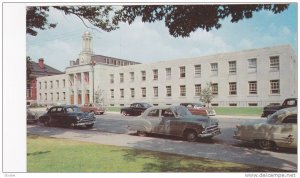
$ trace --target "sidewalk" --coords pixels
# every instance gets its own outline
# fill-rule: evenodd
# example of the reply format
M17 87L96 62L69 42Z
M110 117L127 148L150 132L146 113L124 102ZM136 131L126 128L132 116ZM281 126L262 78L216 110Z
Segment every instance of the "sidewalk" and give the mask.
M108 145L122 146L137 149L149 150L183 155L206 158L216 160L220 160L245 164L282 169L292 171L297 171L297 156L293 154L280 153L254 149L250 149L243 147L237 147L229 145L202 143L200 142L194 143L178 140L164 139L152 137L142 137L125 134L117 134L88 130L76 130L69 129L37 126L31 125L33 126L27 126L27 133L56 138L62 138L87 142L90 142Z

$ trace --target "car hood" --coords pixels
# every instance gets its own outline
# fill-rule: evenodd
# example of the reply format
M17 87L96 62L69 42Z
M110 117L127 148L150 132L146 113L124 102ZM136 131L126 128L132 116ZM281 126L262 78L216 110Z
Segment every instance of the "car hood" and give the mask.
M249 128L247 127L256 128L261 127L261 126L266 124L266 120L264 119L257 119L257 120L250 122L248 122L243 124L239 124L238 123L237 128Z
M191 115L192 116L187 116L181 117L184 121L188 122L201 123L199 124L205 123L207 125L218 125L218 120L216 119L211 119L213 118L203 116Z

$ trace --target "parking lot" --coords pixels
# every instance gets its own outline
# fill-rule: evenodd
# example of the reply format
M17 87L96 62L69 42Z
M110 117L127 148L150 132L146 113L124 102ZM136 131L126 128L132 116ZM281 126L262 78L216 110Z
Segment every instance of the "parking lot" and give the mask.
M297 151L295 150L280 149L275 151L267 151L258 149L251 143L246 143L238 141L232 138L235 125L250 122L256 122L261 120L261 118L249 118L245 117L241 118L237 117L232 117L214 116L218 119L222 134L217 136L210 140L200 140L195 143L190 143L178 138L155 135L151 135L148 137L141 137L137 136L131 131L127 130L127 122L133 118L133 116L123 116L118 113L106 113L103 115L96 115L96 123L93 129L88 130L84 129L53 128L45 127L40 124L38 126L34 125L28 125L28 133L39 134L47 136L52 136L61 138L78 139L85 141L95 142L103 144L132 147L140 149L143 149L181 154L203 157L212 159L223 160L248 164L252 164L289 170L297 170Z

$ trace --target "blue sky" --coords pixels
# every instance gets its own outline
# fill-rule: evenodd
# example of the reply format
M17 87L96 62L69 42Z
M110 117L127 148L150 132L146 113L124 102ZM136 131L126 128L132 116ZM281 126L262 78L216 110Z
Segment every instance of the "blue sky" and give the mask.
M105 32L98 30L87 29L77 17L73 16L66 16L59 12L54 10L50 10L49 21L58 23L57 27L54 29L40 31L36 37L26 35L27 43L26 53L36 62L39 58L44 58L46 63L51 66L63 71L69 65L69 61L77 59L82 47L82 34L87 30L91 32L93 36L93 48L94 54L104 55L146 63L165 60L196 57L219 53L239 51L241 50L288 44L297 52L297 3L289 5L289 9L279 14L274 14L268 11L261 11L254 14L253 18L244 20L237 23L231 23L228 18L222 21L222 28L213 30L209 32L199 29L191 34L189 38L175 38L168 34L168 30L162 22L158 22L150 24L139 21L135 21L132 25L122 24L120 29L112 32Z

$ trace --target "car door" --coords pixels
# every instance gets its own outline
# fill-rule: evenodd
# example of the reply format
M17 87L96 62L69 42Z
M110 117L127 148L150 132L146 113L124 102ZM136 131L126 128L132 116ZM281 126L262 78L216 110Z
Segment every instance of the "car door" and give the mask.
M178 117L176 117L174 112L169 108L161 111L162 119L161 125L160 130L161 128L161 133L163 133L169 135L174 135L176 136L181 135L181 131L183 127L183 125L181 123L181 119Z
M279 131L280 132L276 134L276 136L278 140L278 146L289 147L297 147L297 114L292 114L282 119L281 123L278 124L280 128Z
M149 123L150 121L151 127L151 132L154 133L161 133L160 129L161 123L160 111L159 109L155 109L149 112L148 113L146 117L146 119Z
M61 126L65 126L66 125L65 122L65 118L64 120L65 116L64 109L63 107L57 107L56 113L57 123L57 124Z
M143 107L141 104L136 104L133 110L133 115L140 115L141 113L141 109L142 111Z
M54 107L49 110L50 121L49 119L50 124L55 125L59 124L58 123L57 111L56 113L57 109L57 107Z

